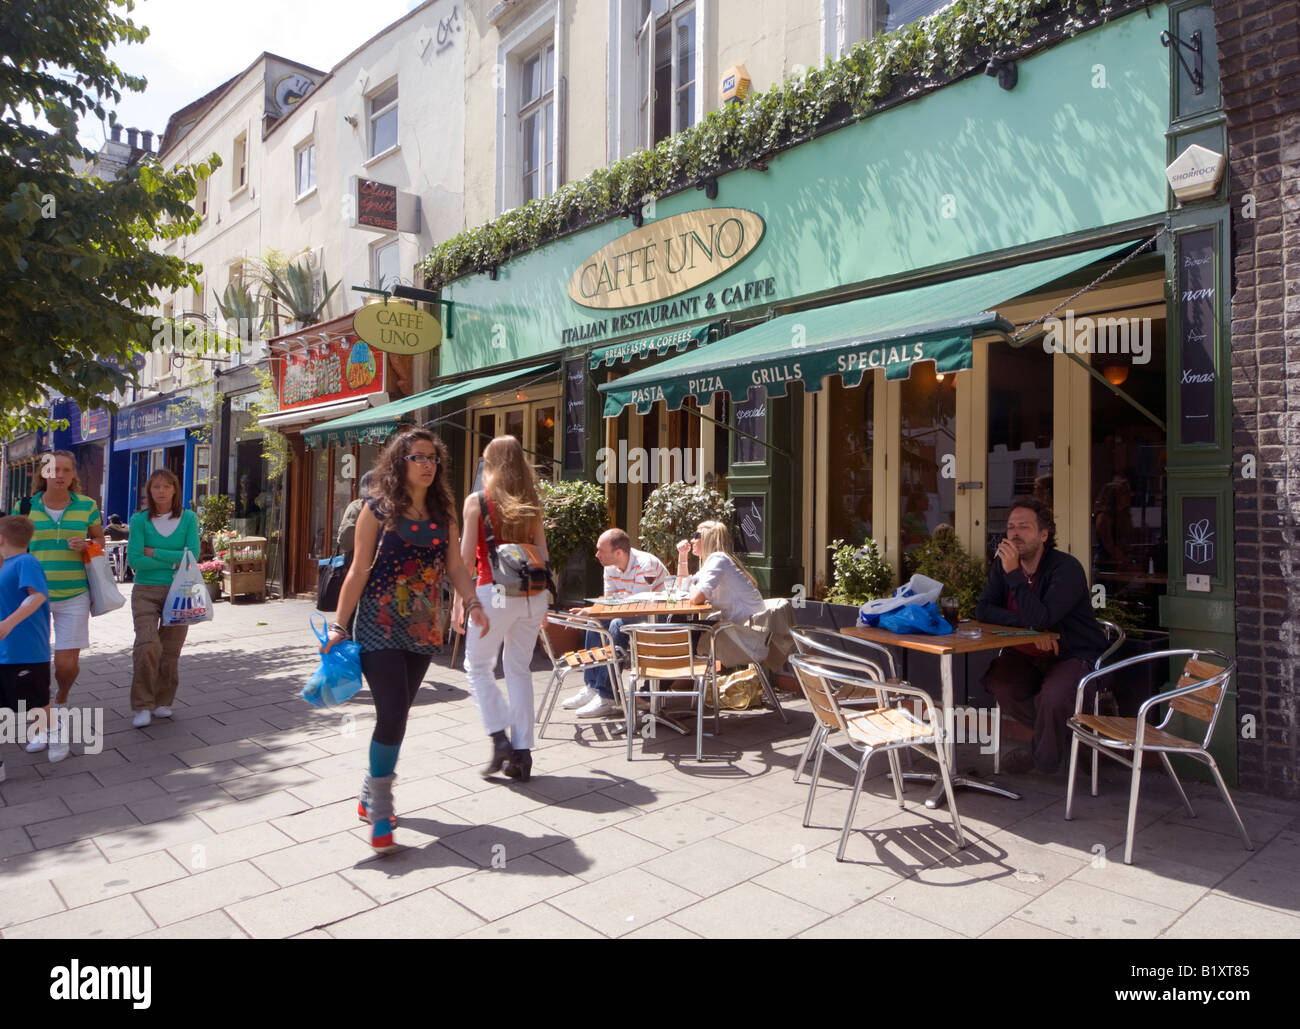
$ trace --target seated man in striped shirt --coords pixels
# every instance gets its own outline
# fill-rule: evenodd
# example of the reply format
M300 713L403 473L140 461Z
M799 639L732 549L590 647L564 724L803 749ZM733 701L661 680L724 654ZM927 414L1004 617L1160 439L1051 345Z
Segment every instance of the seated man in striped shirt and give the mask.
M604 596L613 596L654 590L662 584L668 573L663 563L652 554L633 548L628 534L620 528L611 528L599 537L595 554L604 567ZM624 713L616 703L607 670L602 665L584 671L584 688L562 705L565 709L576 710L580 718L606 718ZM627 646L627 636L622 630L623 619L614 619L608 625L616 645L622 647ZM589 632L586 644L588 648L600 645L600 637Z

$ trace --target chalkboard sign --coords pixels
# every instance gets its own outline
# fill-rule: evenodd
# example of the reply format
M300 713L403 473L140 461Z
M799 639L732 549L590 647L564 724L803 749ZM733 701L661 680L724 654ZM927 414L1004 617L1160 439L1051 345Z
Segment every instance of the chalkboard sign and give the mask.
M1182 502L1182 517L1180 529L1183 553L1183 570L1185 575L1205 575L1215 578L1218 574L1218 551L1219 547L1216 497L1185 497Z
M735 516L740 530L740 553L759 554L764 553L764 498L760 496L734 497Z
M564 392L565 414L564 471L580 471L584 468L586 439L585 406L586 361L583 357L566 360Z
M749 388L747 399L735 405L734 418L734 427L741 432L757 437L757 440L736 434L735 463L762 462L766 460L765 447L760 441L766 439L766 391L761 385Z
M1181 236L1178 257L1179 306L1181 333L1179 383L1181 403L1180 438L1183 444L1214 443L1216 434L1215 299L1216 287L1214 230L1206 229Z

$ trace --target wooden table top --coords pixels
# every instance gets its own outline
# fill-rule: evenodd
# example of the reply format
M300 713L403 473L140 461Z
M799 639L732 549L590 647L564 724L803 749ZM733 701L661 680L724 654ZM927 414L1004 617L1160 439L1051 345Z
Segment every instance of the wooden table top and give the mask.
M968 638L956 635L900 634L876 627L858 626L841 629L842 633L885 645L897 646L912 650L939 655L969 653L1030 644L1040 640L1054 640L1060 638L1058 633L1048 631L1034 632L1013 627L973 621L960 622L959 629L978 628L983 632L979 638Z
M596 604L581 609L578 613L586 617L604 620L619 618L627 619L632 618L638 619L671 614L698 616L706 615L716 610L709 604L694 604L684 600L673 603L662 601L634 601L617 604Z

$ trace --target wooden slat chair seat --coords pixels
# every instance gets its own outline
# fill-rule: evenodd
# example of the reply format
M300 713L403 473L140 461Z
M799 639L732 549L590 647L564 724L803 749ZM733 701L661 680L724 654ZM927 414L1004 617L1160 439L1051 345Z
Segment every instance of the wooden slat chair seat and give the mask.
M716 662L713 630L707 623L694 622L686 624L664 623L640 623L623 626L630 643L629 686L625 697L629 729L627 736L627 759L632 761L636 700L643 698L649 699L653 718L659 698L694 695L696 708L696 761L702 761L704 714L708 686L716 683ZM668 687L673 680L690 680L694 688L689 694ZM718 732L718 713L715 705L714 732Z
M798 653L852 661L861 664L864 678L899 685L892 654L888 649L876 643L820 627L798 625L791 633ZM819 705L826 702L808 694L800 681L800 686L814 713L814 725L794 773L794 780L797 784L819 745L840 728L833 715L819 711ZM843 682L837 695L841 705L858 708L875 705L877 698L875 687L861 687ZM890 753L891 771L897 772L897 755ZM856 767L837 751L831 751L840 759Z
M1141 655L1096 670L1083 677L1077 689L1075 713L1067 722L1072 734L1065 817L1071 820L1079 744L1092 748L1094 764L1091 795L1099 793L1095 763L1101 753L1132 769L1124 862L1131 865L1143 754L1147 751L1157 753L1188 814L1195 818L1195 813L1167 755L1174 752L1199 761L1209 768L1219 791L1234 818L1247 851L1255 849L1208 746L1237 666L1227 655L1211 650L1170 650ZM1116 672L1146 661L1171 659L1187 657L1176 686L1143 702L1135 719L1082 713L1085 691ZM1193 739L1169 732L1169 724L1175 712L1202 724L1203 730ZM1148 723L1147 715L1163 705L1167 705L1162 719L1155 725Z
M891 759L895 794L900 806L904 808L903 779L896 762L897 750L932 745L937 760L959 848L966 845L957 808L945 749L937 740L942 723L937 717L932 699L923 691L901 683L889 683L863 675L866 662L800 653L789 658L796 676L822 727L829 718L844 734L850 746L859 753L856 763L827 742L829 731L819 734L803 825L808 827L824 755L829 754L855 768L855 780L836 856L837 861L843 860L866 770L872 754L883 750ZM875 695L876 707L867 711L846 704L842 697L850 687L860 696L864 690ZM921 718L903 705L919 705Z
M548 612L545 616L539 638L548 657L552 663L552 672L538 705L536 720L540 722L538 736L543 738L562 689L564 677L575 671L580 673L597 666L607 669L617 702L625 708L624 689L618 661L618 653L608 626L595 619L558 612ZM598 647L576 649L560 653L556 652L545 629L547 624L589 632L595 632L601 640Z

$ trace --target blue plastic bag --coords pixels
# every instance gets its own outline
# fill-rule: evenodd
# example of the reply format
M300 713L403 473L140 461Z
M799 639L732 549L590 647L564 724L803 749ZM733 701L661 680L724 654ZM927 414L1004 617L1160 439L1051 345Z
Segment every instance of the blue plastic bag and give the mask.
M938 635L949 634L954 631L952 626L940 616L937 603L930 603L921 605L909 605L879 616L878 627L900 634L913 634L918 633Z
M301 692L301 698L316 707L329 708L339 706L354 696L362 688L362 679L359 644L350 639L337 644L327 653L321 655L320 664ZM324 644L328 639L324 617L314 613L308 620L318 639ZM316 626L315 618L320 618L320 628Z

